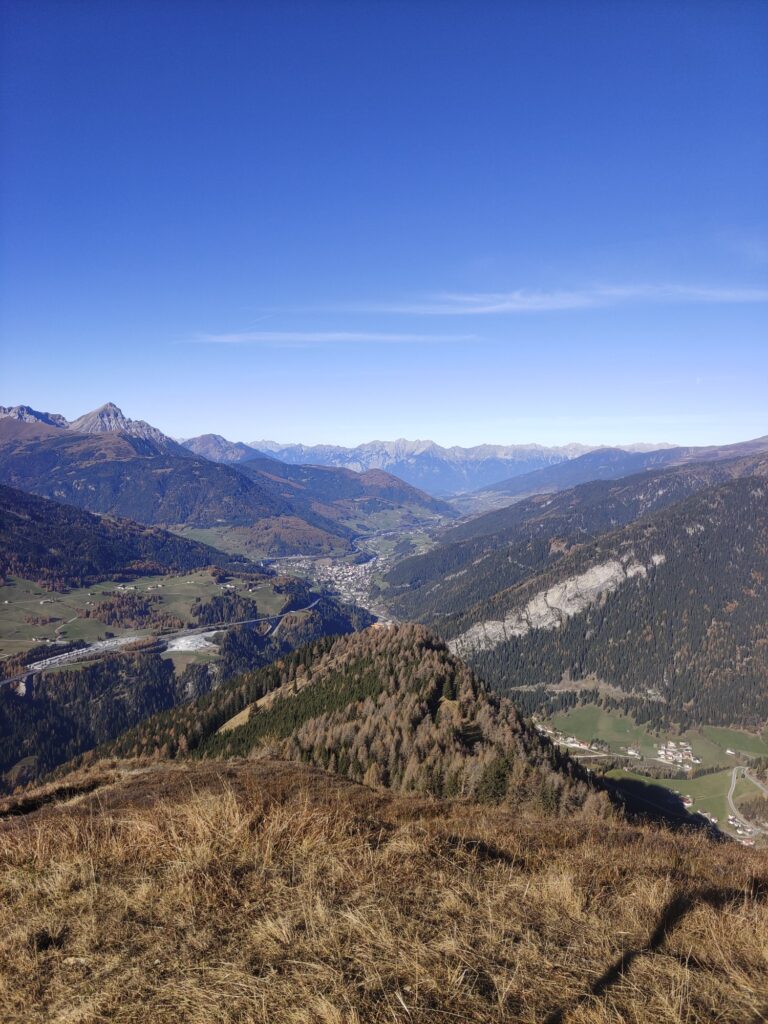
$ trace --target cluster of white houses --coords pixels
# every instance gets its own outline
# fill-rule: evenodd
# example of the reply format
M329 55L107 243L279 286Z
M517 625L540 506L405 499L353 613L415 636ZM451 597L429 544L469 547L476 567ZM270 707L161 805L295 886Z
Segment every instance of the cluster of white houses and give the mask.
M728 823L737 832L738 841L743 845L751 846L754 845L754 830L743 821L733 814L728 814Z
M688 771L695 765L701 763L701 759L694 756L690 744L684 741L676 742L670 740L660 745L657 750L657 759L664 763L677 765Z

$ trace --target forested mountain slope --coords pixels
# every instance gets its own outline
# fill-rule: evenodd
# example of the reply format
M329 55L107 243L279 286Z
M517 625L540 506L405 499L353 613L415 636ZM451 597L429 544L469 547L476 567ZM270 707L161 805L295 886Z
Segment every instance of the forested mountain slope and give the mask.
M555 565L574 546L667 507L707 487L749 474L768 475L768 456L760 456L720 462L706 462L639 474L615 481L594 481L557 494L536 496L441 531L437 548L397 563L386 577L389 588L383 596L398 617L437 623L446 615L455 615Z
M295 649L326 636L348 633L369 625L372 617L364 611L328 598L317 599L310 609L283 615L277 627L266 634L251 626L238 626L225 631L220 644L218 661L206 664L192 663L177 672L171 660L163 655L163 645L151 644L149 649L111 655L98 661L46 671L24 681L0 687L0 790L11 788L17 783L36 778L76 755L108 741L160 711L165 711L210 691L228 679L270 663ZM306 588L297 593L286 591L285 610L308 604L313 596Z
M469 795L487 799L520 798L523 793L550 809L570 813L590 800L594 807L607 806L607 796L599 797L578 767L520 719L511 702L488 692L462 663L420 625L376 628L338 639L320 641L254 673L247 673L194 702L148 720L98 751L94 756L175 755L226 756L265 751L280 757L308 762L370 784L437 794Z
M640 521L580 545L543 572L441 621L440 631L494 686L504 689L592 677L611 683L631 696L631 708L647 720L661 722L757 725L768 721L768 485L763 477L748 476L701 492Z
M31 579L51 588L80 587L118 576L125 578L167 572L183 572L210 565L225 566L233 562L233 557L208 546L190 541L162 529L145 527L126 519L117 520L89 513L75 507L0 485L0 581L10 575Z

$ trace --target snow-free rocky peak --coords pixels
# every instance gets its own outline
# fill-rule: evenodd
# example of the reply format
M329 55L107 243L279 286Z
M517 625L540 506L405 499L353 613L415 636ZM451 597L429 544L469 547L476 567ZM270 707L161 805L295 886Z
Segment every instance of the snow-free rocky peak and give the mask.
M158 429L141 420L133 420L126 417L118 406L110 402L91 412L85 414L69 423L69 429L78 433L96 434L101 433L120 433L154 442L163 447L177 447L175 443Z
M38 411L26 405L17 405L19 406L7 407L0 406L0 419L11 419L23 422L32 423L41 423L50 426L65 428L67 427L67 420L62 415L58 414Z

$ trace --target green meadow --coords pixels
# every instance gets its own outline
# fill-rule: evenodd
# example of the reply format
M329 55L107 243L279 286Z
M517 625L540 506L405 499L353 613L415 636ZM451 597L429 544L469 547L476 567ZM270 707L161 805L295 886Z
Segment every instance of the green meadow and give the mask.
M83 641L92 642L103 638L107 630L115 635L151 635L152 629L128 629L106 625L97 619L81 617L81 613L90 605L96 605L119 585L112 580L64 593L48 591L29 580L11 578L0 590L0 658L20 653L46 640ZM203 603L221 592L221 588L208 571L197 571L192 573L175 576L166 575L141 577L128 584L134 592L160 598L158 610L174 615L185 623L191 620L190 610L198 597ZM272 584L267 582L256 586L251 595L264 615L277 614L285 600L284 596L276 593ZM246 592L249 582L232 576L230 580L238 592ZM35 623L36 619L53 619L49 624Z
M725 766L739 764L739 757L727 753L728 748L745 757L768 756L768 743L765 736L736 729L706 726L680 733L670 729L657 735L637 723L630 717L614 711L607 711L594 705L585 705L554 716L549 720L550 724L565 734L586 742L596 739L603 739L614 753L625 755L628 748L636 749L644 758L656 758L659 745L668 740L689 742L694 755L701 760L701 767Z

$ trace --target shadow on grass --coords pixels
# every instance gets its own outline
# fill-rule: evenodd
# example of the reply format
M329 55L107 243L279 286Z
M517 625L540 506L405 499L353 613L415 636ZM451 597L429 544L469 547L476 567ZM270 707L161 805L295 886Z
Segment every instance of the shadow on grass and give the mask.
M750 887L743 889L708 889L672 898L664 908L654 930L645 946L627 951L602 974L597 978L586 992L569 1003L554 1010L545 1020L545 1024L564 1024L567 1014L592 999L600 997L621 979L630 967L634 960L643 955L656 952L663 944L668 935L692 909L701 904L707 904L719 911L729 904L747 899L762 902L768 901L768 885L753 879ZM749 1024L756 1024L766 1020L761 1010Z
M628 815L636 818L649 819L675 829L682 828L708 831L715 838L724 838L720 830L701 814L689 812L685 806L682 797L666 787L654 784L652 780L645 781L629 778L604 778L603 783L613 795L621 800Z
M104 779L96 779L81 785L59 787L41 795L26 796L22 795L17 798L9 797L6 810L0 810L0 819L21 816L32 813L47 805L65 801L74 797L90 793L104 785Z

